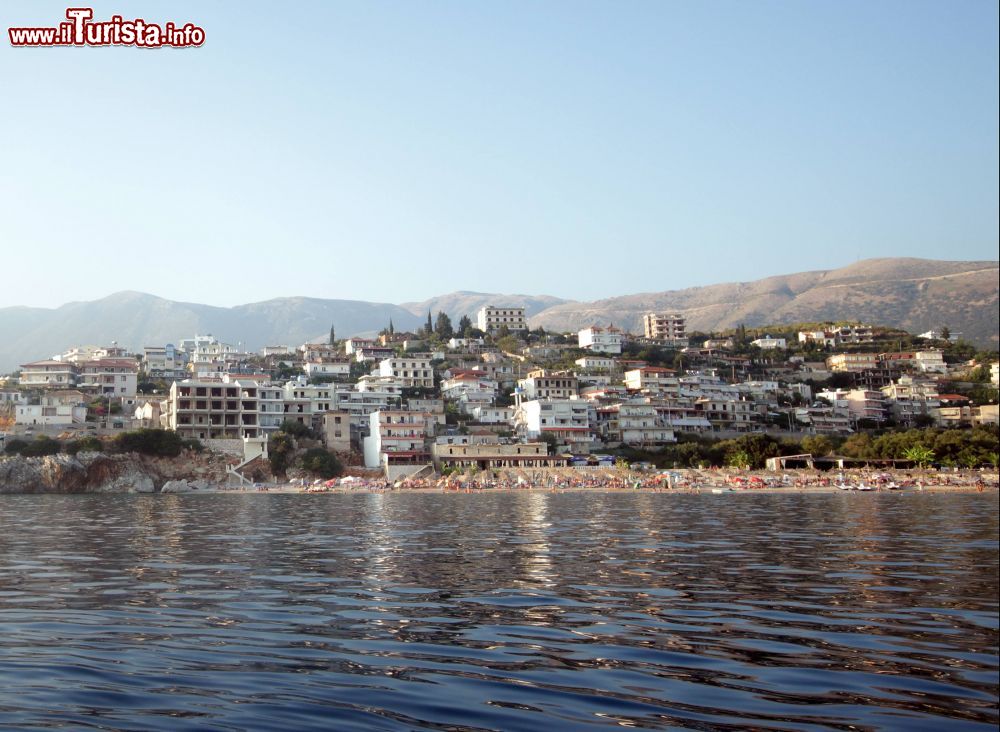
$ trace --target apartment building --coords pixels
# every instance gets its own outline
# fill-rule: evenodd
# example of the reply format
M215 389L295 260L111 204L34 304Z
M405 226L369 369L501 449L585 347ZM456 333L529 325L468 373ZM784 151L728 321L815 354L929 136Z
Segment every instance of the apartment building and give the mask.
M85 361L77 363L78 374L76 383L79 388L93 391L103 396L124 397L130 397L136 394L137 386L138 364L133 358L106 358L97 360Z
M657 394L672 393L676 394L679 390L679 381L674 370L658 367L651 367L647 366L626 371L623 378L625 387L630 390Z
M485 470L512 468L529 468L564 467L567 463L566 458L559 456L548 456L547 443L509 443L487 442L485 443L467 443L459 444L437 443L432 445L432 454L435 465L440 469L449 468L463 470L474 468Z
M628 445L637 446L654 447L676 442L676 437L672 428L664 423L656 407L648 403L632 403L626 402L611 407L608 437Z
M688 343L685 320L684 316L677 314L655 313L647 313L643 319L645 338L661 341L666 345L671 345L677 347L686 347Z
M78 372L75 364L58 360L50 359L21 364L20 369L19 384L23 387L40 387L71 388L76 386L77 382Z
M168 400L167 421L169 429L176 431L182 438L209 439L236 439L261 436L258 385L255 381L244 381L224 379L191 379L173 382Z
M538 369L529 373L527 378L518 381L515 393L516 397L521 400L550 399L569 399L578 395L579 389L579 379L574 375L570 374L549 372L543 369Z
M787 348L787 342L785 338L777 337L772 337L766 334L762 337L751 341L751 345L755 346L763 350L770 350L783 349Z
M390 376L402 380L405 388L434 388L435 384L431 353L415 353L387 358L381 361L379 365L378 374L384 377Z
M512 332L528 331L527 321L524 307L503 306L499 307L490 305L482 307L478 312L477 317L478 328L487 333L493 333L505 327Z
M183 352L179 351L172 343L164 346L147 346L143 348L142 369L150 378L171 380L182 379L187 376L186 361Z
M552 435L561 444L567 444L573 451L589 452L590 434L589 405L587 401L563 399L536 399L522 402L515 410L515 426L519 433L530 440L538 439L544 435Z
M433 437L436 420L433 415L420 412L384 409L373 413L369 416L369 434L363 441L366 468L384 467L392 463L415 463L430 462L430 454L426 445L428 438Z

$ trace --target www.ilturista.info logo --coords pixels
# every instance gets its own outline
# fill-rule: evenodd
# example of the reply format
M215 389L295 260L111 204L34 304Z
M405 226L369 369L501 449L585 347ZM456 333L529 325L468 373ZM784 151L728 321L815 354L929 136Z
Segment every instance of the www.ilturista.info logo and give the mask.
M8 32L11 45L17 47L73 46L133 46L145 48L180 48L201 46L205 40L205 30L191 23L180 25L170 22L161 25L147 22L143 19L125 20L120 15L113 15L109 21L93 22L93 8L67 8L66 13L67 22L61 22L57 27L9 27Z

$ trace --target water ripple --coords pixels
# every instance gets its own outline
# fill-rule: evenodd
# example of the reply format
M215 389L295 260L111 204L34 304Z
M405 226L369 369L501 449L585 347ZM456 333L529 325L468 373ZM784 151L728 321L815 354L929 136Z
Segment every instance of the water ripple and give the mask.
M995 499L977 495L729 496L530 493L485 495L0 496L0 726L14 728L142 729L534 730L618 727L729 730L995 729L998 722L998 519Z

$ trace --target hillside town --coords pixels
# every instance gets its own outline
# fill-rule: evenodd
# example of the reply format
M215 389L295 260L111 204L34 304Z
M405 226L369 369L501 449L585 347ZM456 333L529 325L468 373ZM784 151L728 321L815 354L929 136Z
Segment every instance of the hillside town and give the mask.
M269 345L252 354L209 334L131 350L115 342L104 346L69 345L65 352L25 364L0 382L0 431L5 442L107 435L142 429L166 429L187 442L234 455L233 477L242 483L252 462L271 459L276 434L297 430L311 435L343 465L377 471L389 481L424 478L459 471L610 466L623 459L659 467L687 467L657 459L682 442L760 436L843 439L853 435L911 428L967 429L998 424L996 354L978 352L947 331L914 335L862 323L817 324L717 334L689 333L681 313L648 313L641 333L627 333L611 325L594 325L566 335L530 329L523 305L487 306L453 325L447 313L430 314L421 332L396 332L391 323L378 335L337 339L334 325L323 342ZM828 448L799 458L833 460L832 441L812 440Z

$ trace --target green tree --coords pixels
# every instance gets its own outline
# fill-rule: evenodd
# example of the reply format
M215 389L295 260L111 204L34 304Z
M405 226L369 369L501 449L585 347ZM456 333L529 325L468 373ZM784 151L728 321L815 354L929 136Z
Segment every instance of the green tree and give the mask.
M174 431L159 429L142 429L118 434L111 441L111 447L114 451L122 453L136 453L148 455L167 457L175 457L181 454L184 447L182 438Z
M827 437L823 435L810 435L803 438L801 444L803 452L811 454L816 457L824 457L831 454L834 448L832 441Z
M940 331L940 339L944 341L950 341L951 334L949 326L943 326Z
M454 332L450 318L445 312L439 311L436 321L434 331L437 336L443 340L448 340L454 336Z
M924 468L931 464L935 458L934 451L922 445L917 444L910 447L905 450L903 454L906 459L915 462L919 467Z
M744 469L752 468L753 460L748 452L742 449L736 449L729 454L727 458L727 464L733 467Z
M272 434L268 441L268 455L272 474L277 475L284 475L287 469L291 457L294 451L294 440L290 435L282 431L279 431Z
M470 331L474 328L472 321L467 315L463 315L459 321L457 331L462 338L470 338Z
M336 341L335 328L333 324L331 324L329 335L329 345L334 346Z
M427 337L430 337L434 332L432 319L432 315L430 310L428 310L426 323L423 330L423 334Z
M343 469L341 463L334 454L325 449L320 447L308 449L299 459L299 463L302 468L317 474L322 478L327 479L340 475Z

